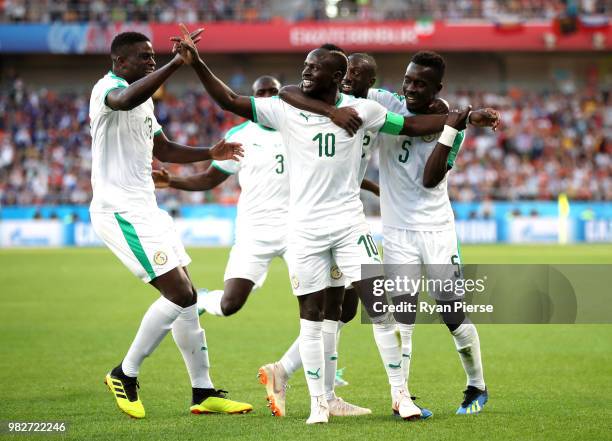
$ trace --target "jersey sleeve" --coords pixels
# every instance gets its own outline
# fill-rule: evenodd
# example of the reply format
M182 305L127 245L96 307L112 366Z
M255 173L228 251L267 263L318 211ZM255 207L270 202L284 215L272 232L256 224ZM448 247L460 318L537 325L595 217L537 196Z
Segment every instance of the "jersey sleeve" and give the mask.
M219 160L221 161L213 160L211 166L217 169L226 174L230 175L238 173L241 167L241 161L238 161L229 159L227 160ZM224 138L226 141L239 142L245 144L245 141L241 135L241 131L248 123L248 122L232 128L225 134Z
M399 119L401 119L401 125L397 132L397 134L403 125L403 116L387 111L387 109L377 102L370 100L361 100L358 111L363 120L365 129L375 133L379 131L385 133L393 133L393 128L399 123Z
M371 100L375 101L380 104L388 110L396 113L400 113L405 106L405 98L395 93L392 93L386 90L382 89L373 89L369 89L367 98Z
M161 126L157 120L155 115L153 113L152 122L152 127L154 135L155 136L163 132L162 126Z
M124 89L128 87L128 83L124 80L120 78L116 77L105 78L105 79L100 86L97 105L98 105L98 110L102 113L109 113L114 110L107 105L106 98L111 91L118 89Z
M279 130L282 126L285 119L285 110L283 102L278 96L273 97L257 98L250 96L253 116L253 121L267 127Z

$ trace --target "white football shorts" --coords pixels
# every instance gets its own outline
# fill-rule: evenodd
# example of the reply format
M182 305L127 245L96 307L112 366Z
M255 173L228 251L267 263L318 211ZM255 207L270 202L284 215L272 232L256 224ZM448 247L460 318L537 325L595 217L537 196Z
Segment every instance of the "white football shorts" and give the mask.
M150 211L106 213L96 212L90 213L93 228L96 233L110 249L132 273L147 283L179 266L186 267L191 261L185 250L170 214L160 208Z

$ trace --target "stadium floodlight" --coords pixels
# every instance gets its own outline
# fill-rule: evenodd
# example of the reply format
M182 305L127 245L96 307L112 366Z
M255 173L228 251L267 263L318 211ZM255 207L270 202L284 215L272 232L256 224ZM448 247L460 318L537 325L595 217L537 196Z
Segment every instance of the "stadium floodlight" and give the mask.
M338 15L338 8L337 4L338 4L340 0L326 0L326 6L325 11L328 18L336 18Z

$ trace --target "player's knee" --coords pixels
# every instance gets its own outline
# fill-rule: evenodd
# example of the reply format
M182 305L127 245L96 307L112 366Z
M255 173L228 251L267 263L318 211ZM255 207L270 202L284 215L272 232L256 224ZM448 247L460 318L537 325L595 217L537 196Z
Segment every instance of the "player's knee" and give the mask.
M187 307L192 305L196 303L197 297L194 295L194 291L191 282L188 278L182 278L173 288L171 292L164 294L168 299L179 306L183 307Z
M300 318L311 321L323 321L324 317L324 312L322 308L317 307L317 305L303 305L300 309Z
M221 309L224 315L225 316L229 316L234 314L240 310L244 304L244 302L242 299L238 299L232 298L226 295L224 295L221 300Z

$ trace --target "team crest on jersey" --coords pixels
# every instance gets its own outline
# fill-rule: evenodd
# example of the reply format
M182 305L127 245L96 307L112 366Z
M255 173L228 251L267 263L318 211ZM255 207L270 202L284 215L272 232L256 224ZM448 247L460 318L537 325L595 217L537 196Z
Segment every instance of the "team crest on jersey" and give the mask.
M297 276L293 275L291 278L291 282L293 289L297 289L299 286L300 285Z
M433 141L439 137L441 132L439 133L422 136L421 138L423 141L428 143Z
M342 272L337 265L333 265L331 268L330 272L331 276L332 279L337 280L341 278L343 274Z
M166 254L167 253L161 252L163 251L159 251L155 253L153 259L156 265L163 265L167 262L168 258Z

